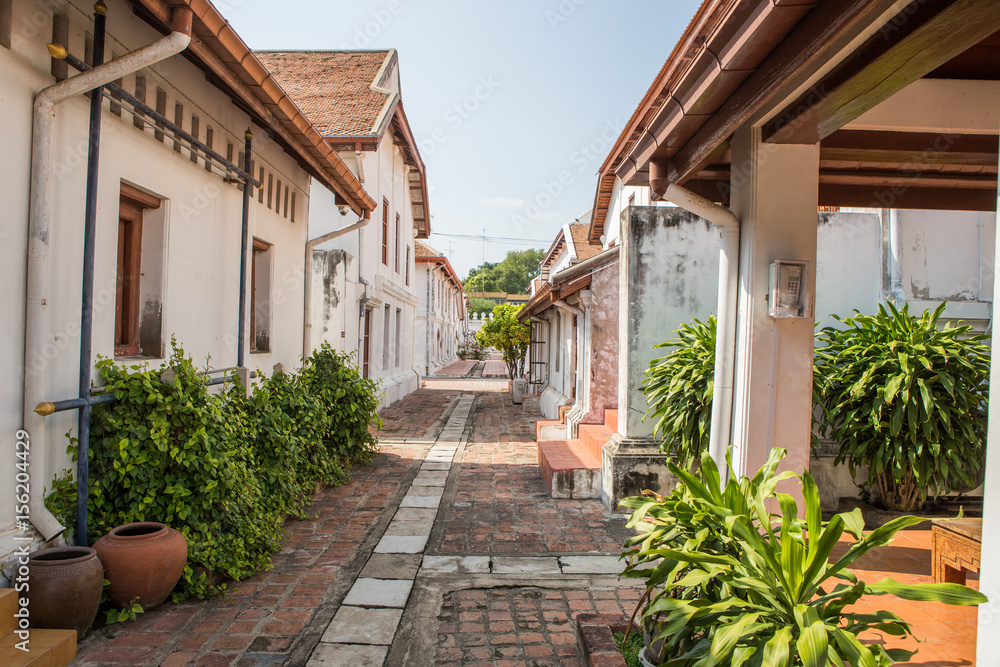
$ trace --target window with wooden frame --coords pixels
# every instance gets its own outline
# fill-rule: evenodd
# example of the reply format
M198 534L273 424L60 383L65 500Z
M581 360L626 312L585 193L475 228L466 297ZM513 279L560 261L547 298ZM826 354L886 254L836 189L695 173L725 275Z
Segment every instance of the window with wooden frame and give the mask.
M271 309L271 269L272 245L254 237L251 267L250 308L250 351L261 353L270 351Z
M371 330L372 308L365 309L363 332L363 356L362 375L365 379L370 377L371 338Z
M406 250L405 283L406 287L410 285L410 274L411 252L411 248L407 244Z
M114 339L115 357L128 357L142 355L141 332L143 323L141 313L143 255L144 217L147 211L159 209L161 205L160 199L128 184L122 183L120 193L117 253L116 298ZM156 300L156 322L151 320L146 324L147 356L159 356L159 302Z
M395 232L394 255L394 270L396 274L400 273L400 235L401 217L398 212L395 217Z
M387 198L383 198L382 221L382 263L388 267L388 235L389 213L389 206Z
M390 317L390 305L385 303L383 314L383 326L384 330L383 335L383 370L388 371L390 367L391 356L390 341L391 322Z

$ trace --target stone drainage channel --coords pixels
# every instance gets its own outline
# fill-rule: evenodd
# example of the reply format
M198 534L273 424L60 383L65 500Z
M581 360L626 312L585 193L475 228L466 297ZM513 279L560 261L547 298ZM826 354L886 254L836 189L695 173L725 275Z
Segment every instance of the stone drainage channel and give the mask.
M459 400L366 563L312 653L307 667L322 666L380 667L385 664L398 665L433 665L437 635L434 620L443 593L450 589L479 585L543 585L554 589L609 585L608 576L618 574L623 567L615 555L581 555L509 557L478 555L423 555L437 518L456 454L465 443L465 432L476 396L464 393ZM415 587L418 576L426 583Z

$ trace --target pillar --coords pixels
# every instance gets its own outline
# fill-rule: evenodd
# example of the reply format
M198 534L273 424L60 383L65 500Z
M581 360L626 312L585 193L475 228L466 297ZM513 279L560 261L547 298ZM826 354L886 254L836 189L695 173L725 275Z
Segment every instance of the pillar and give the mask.
M801 319L778 319L768 316L769 266L775 260L804 260L810 263L803 289L814 304L817 243L819 145L782 145L762 143L759 128L743 127L735 134L732 146L732 210L741 221L740 268L732 438L735 473L750 476L762 466L774 446L789 450L782 469L804 470L808 467L810 451L814 333L814 315Z

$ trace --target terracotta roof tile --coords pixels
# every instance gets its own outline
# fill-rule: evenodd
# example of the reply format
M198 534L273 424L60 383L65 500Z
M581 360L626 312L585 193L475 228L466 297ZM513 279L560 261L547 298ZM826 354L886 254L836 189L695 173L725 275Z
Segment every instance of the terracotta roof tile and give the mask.
M256 51L256 55L290 97L325 137L375 135L379 129L375 126L390 95L387 91L373 89L377 84L376 79L384 63L394 51Z
M416 240L415 245L415 259L442 257L441 253L427 245Z
M592 257L602 251L602 246L599 244L591 244L589 237L589 233L590 227L589 223L572 223L569 225L577 257L577 261L583 261Z

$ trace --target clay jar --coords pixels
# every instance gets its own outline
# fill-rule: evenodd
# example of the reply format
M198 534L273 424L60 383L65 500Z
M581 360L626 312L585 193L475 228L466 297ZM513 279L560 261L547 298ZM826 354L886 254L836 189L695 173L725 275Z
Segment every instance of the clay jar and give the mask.
M76 630L78 638L83 638L89 630L97 614L103 588L103 568L95 550L87 547L57 547L38 550L28 557L28 591L18 595L28 598L29 623L31 628L66 629Z
M182 576L187 558L187 541L183 534L161 523L149 522L138 522L117 527L100 539L94 545L110 584L106 592L109 601L117 607L122 608L136 601L147 611L156 608L164 602Z

